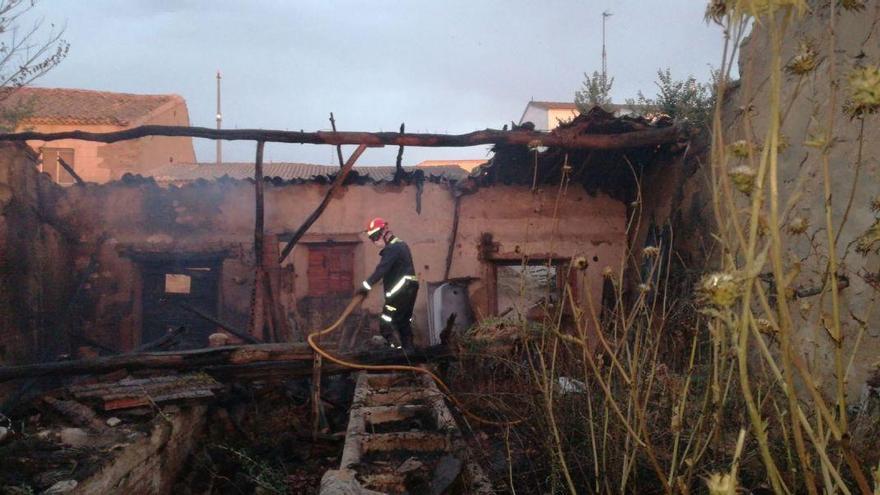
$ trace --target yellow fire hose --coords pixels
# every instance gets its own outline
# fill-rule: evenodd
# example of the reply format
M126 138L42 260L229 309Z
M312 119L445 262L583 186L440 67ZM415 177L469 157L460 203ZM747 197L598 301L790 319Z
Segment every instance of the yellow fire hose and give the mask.
M452 393L448 386L435 374L428 369L405 365L372 365L349 362L330 354L319 346L314 339L330 333L340 327L350 314L355 309L365 300L365 294L357 294L352 299L339 318L330 326L318 332L313 333L308 336L308 343L313 350L327 360L348 368L375 371L395 371L414 372L426 374L433 379L444 395L449 398L458 409L466 416L480 423L496 426L508 426L516 424L522 421L494 421L483 418L469 411Z

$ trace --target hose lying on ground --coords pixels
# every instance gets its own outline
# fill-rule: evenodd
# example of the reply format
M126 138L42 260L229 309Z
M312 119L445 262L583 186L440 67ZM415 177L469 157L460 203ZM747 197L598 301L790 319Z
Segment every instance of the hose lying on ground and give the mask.
M466 416L478 422L485 424L504 427L516 424L522 421L494 421L483 418L467 409L452 393L448 386L435 374L428 369L405 365L372 365L349 362L330 354L319 346L314 339L330 333L340 327L350 314L355 309L366 299L364 294L359 293L355 295L338 319L331 325L320 331L310 334L307 339L310 346L313 350L327 360L348 368L372 371L401 371L414 372L426 374L433 379L444 395Z

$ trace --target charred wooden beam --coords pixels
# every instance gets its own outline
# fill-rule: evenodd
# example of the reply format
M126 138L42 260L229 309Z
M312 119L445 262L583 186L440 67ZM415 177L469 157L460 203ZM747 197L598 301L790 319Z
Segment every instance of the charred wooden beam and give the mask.
M134 370L145 369L197 369L205 366L225 364L240 364L260 361L283 360L302 360L307 362L307 367L311 368L312 353L307 344L256 344L258 345L232 346L173 352L158 352L120 355L87 359L15 366L0 366L0 382L18 378L44 376L75 375L104 373L120 369Z
M0 382L16 379L52 376L65 376L106 373L123 369L130 371L149 369L156 370L203 370L213 375L234 377L242 374L256 377L269 376L276 372L284 378L312 376L314 354L308 344L300 343L231 346L183 351L130 354L89 359L15 366L0 366ZM340 357L346 361L368 364L413 363L439 359L448 359L452 356L446 346L435 346L406 356L395 350L385 349L355 353L340 353ZM352 369L329 363L324 363L322 369L323 374L346 372Z
M462 197L460 194L455 196L455 199L453 211L453 221L448 248L446 258L444 273L444 280L448 280L450 275L453 260L455 245L457 241L460 216L460 208Z
M222 328L238 338L251 344L259 344L262 342L246 332L241 330L230 324L210 315L205 311L201 309L182 302L175 302L176 305Z
M402 163L403 154L404 150L404 146L400 144L397 155L395 167L394 182L397 183L401 180L404 174ZM401 135L405 134L405 123L401 123L400 128L400 133Z
M203 370L220 381L229 380L245 380L250 379L264 381L312 377L314 370L312 360L304 361L266 361L240 364L209 366ZM447 346L440 345L430 347L404 357L400 351L385 348L378 350L354 353L340 353L337 355L348 361L366 364L418 364L422 363L454 360L455 356ZM346 367L324 360L321 366L321 374L325 376L356 371L351 368Z
M135 349L132 353L146 352L163 348L170 343L179 335L183 334L188 329L184 326L180 326L166 332L166 334L152 341L143 344Z
M426 147L464 147L494 144L544 146L571 149L601 149L608 150L647 147L674 143L688 138L686 129L678 125L616 134L592 134L570 135L521 130L504 131L491 129L456 135L446 134L379 132L314 132L253 129L214 129L199 127L147 125L119 131L100 133L77 130L50 133L34 132L0 133L0 141L21 141L34 140L51 141L71 139L109 143L140 138L148 136L191 137L221 140L248 140L287 143L311 144L383 146L388 145Z
M306 233L311 226L320 216L329 203L336 189L344 183L345 179L352 169L356 161L366 149L366 145L361 144L352 154L335 178L325 195L321 203L303 223L293 235L280 254L279 263L283 263L301 237Z
M86 182L75 172L74 168L59 156L57 158L58 162L65 170L74 179L77 184L82 185Z
M336 145L336 148L339 165L340 167L344 167L344 162L341 145ZM331 125L333 132L337 132L336 124L333 112L330 112L330 119Z
M257 269L262 269L264 264L263 259L264 223L264 200L263 171L264 141L258 141L257 144L255 160L255 173L254 177L255 183L255 216L254 245L255 261Z

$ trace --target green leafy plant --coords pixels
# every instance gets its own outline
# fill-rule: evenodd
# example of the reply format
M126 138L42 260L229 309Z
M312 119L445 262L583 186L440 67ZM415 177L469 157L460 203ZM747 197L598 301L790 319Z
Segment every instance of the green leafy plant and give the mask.
M592 74L585 73L582 88L575 93L575 103L578 109L582 113L586 113L594 106L600 106L610 104L611 102L610 92L614 81L613 76L611 79L595 70Z
M655 83L658 89L656 96L652 98L646 97L640 90L636 99L628 99L627 104L640 109L640 113L661 113L677 119L686 119L698 126L706 126L710 122L715 100L714 85L707 83L700 83L691 75L682 80L678 80L673 77L670 68L659 69L657 73L658 79Z

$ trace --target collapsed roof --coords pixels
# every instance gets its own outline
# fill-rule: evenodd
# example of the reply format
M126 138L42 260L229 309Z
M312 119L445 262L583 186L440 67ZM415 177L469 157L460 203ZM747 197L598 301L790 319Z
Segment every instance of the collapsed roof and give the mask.
M617 199L628 202L632 201L636 193L637 179L646 167L665 161L682 148L681 143L615 150L543 148L538 142L532 147L509 145L497 145L492 148L494 155L486 164L476 169L470 177L479 187L498 183L536 186L558 184L564 178L582 185L589 193L604 192ZM664 116L650 120L640 116L625 116L617 117L597 106L587 112L576 117L570 122L561 124L549 133L562 136L570 136L590 134L621 134L673 126L672 119ZM514 129L533 130L533 123L526 122Z

